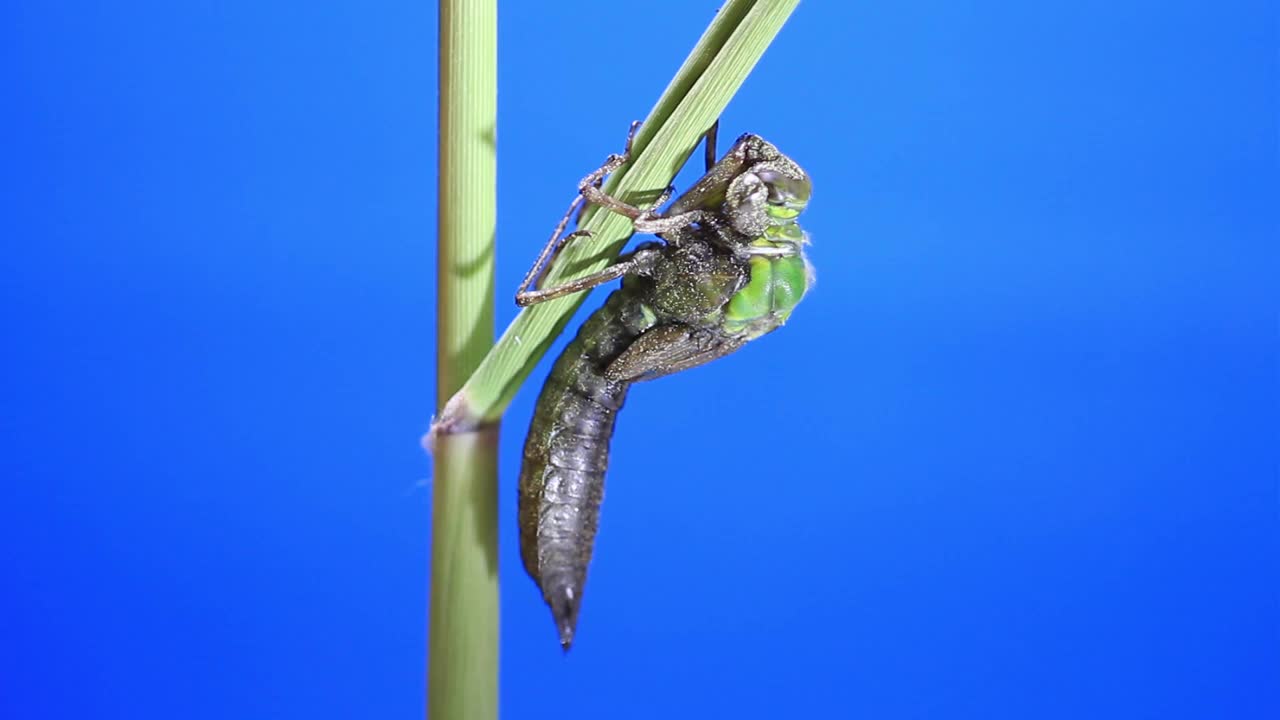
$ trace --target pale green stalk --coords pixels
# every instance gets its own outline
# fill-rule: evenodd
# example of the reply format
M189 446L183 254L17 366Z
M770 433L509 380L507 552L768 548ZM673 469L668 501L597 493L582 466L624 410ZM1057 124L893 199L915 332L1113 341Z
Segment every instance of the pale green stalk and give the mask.
M493 343L496 168L494 138L496 118L496 0L441 0L439 14L439 122L437 336L437 402L452 396L475 370ZM495 720L497 716L498 679L497 478L497 417L460 433L434 436L429 445L434 458L427 694L427 715L434 720Z

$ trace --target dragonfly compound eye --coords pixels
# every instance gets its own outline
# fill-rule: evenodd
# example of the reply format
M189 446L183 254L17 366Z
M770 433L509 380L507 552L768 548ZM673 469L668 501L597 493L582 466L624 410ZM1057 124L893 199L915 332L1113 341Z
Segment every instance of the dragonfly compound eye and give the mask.
M771 169L765 169L755 173L768 192L765 211L771 218L788 220L796 218L807 204L811 194L811 184L807 176L793 177Z

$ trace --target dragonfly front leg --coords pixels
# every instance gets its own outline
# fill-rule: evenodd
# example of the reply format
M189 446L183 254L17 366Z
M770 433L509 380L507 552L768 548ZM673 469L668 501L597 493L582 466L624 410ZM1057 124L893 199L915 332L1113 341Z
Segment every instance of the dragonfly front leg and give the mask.
M623 152L619 154L610 154L603 165L586 176L579 183L579 192L589 203L601 206L634 220L644 212L641 208L631 205L603 192L601 188L604 178L630 161L635 136L641 124L641 121L634 121L630 126Z
M634 137L640 124L636 122L631 126L623 153L610 155L602 166L582 179L579 184L579 192L589 203L600 206L633 220L636 231L647 234L662 234L675 231L697 222L706 222L714 218L714 214L696 209L669 216L661 216L656 209L666 204L674 193L674 187L668 186L658 197L651 208L645 209L625 202L602 191L603 178L630 161ZM704 135L705 161L708 170L716 164L715 150L718 127L718 119Z
M635 231L650 234L662 234L671 232L695 223L707 223L715 220L715 214L696 209L664 216L660 216L655 209L650 209L634 219ZM717 119L703 135L705 173L710 172L717 163L716 150L719 120ZM667 203L674 188L668 187L661 198L654 204L653 208L659 208Z

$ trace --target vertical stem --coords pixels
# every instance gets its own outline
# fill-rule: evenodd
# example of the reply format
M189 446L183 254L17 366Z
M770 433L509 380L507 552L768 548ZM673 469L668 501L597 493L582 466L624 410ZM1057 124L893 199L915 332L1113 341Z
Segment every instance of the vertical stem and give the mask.
M496 0L442 0L440 4L437 355L437 409L463 385L493 343L496 180L495 141L496 105ZM471 719L490 720L497 718L498 676L497 483L497 424L488 424L472 430L432 439L434 462L427 714L435 720Z

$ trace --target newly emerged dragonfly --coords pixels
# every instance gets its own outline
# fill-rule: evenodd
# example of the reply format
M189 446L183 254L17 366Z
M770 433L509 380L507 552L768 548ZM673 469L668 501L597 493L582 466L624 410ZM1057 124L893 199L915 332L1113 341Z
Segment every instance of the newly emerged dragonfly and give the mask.
M706 134L707 173L663 213L639 209L601 191L602 178L628 161L636 126L632 126L625 150L582 180L575 200L521 284L516 300L523 306L582 291L621 277L623 282L587 320L556 361L539 395L525 445L519 487L519 522L522 560L551 610L565 651L572 643L596 531L613 426L631 384L692 368L729 354L784 323L811 283L809 266L803 252L805 237L796 220L810 196L810 180L799 166L758 135L743 134L721 160L714 162L715 126ZM603 271L550 288L539 287L546 268L565 245L584 232L564 233L571 218L585 200L631 218L637 232L656 234L664 242L648 241ZM654 207L660 207L672 192L669 187Z

